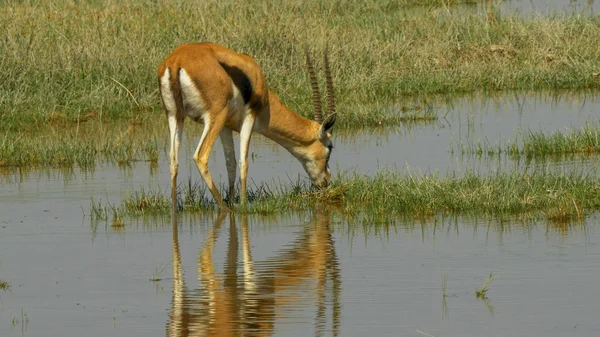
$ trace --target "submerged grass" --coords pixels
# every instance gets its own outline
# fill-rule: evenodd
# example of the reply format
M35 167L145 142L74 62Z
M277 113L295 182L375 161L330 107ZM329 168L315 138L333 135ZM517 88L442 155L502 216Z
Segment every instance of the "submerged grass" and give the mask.
M11 284L7 281L4 280L0 278L0 290L5 291L9 291L11 288Z
M163 264L159 264L157 260L157 265L154 272L152 278L151 276L150 281L155 283L160 281L164 278L162 278L162 274L164 271L166 267L167 266Z
M559 173L549 170L530 173L500 172L487 176L471 174L461 177L403 174L392 171L379 172L375 177L356 175L338 176L330 188L322 191L311 190L309 186L300 182L272 189L267 186L254 186L249 193L249 203L245 209L236 208L236 212L270 214L306 210L318 203L336 208L348 218L365 222L390 223L401 217L429 217L440 213L451 214L480 215L495 217L518 216L523 215L530 219L544 219L555 222L568 222L581 220L592 211L600 209L600 179L596 176L571 173ZM97 209L111 209L121 217L149 214L170 214L170 196L162 191L155 191L149 193L144 191L127 196L121 205L92 204L92 218ZM179 193L179 210L210 212L215 210L215 204L203 188L189 183Z
M479 8L450 6L455 4L477 2L453 0L385 1L334 0L286 1L282 0L242 2L231 0L200 2L189 0L170 2L141 0L129 2L110 1L42 1L2 1L0 5L0 30L4 32L0 49L0 130L18 132L27 127L44 127L58 117L77 121L95 113L100 121L129 119L161 113L155 71L161 60L180 43L208 40L223 44L254 57L265 71L270 86L292 108L307 116L312 114L310 91L303 52L305 44L311 45L319 62L325 44L329 43L339 111L345 116L339 122L339 128L392 123L398 119L396 115L372 113L374 105L401 106L404 96L514 89L600 88L600 49L596 48L600 29L600 17L570 14L524 18L518 15L500 15L496 7Z
M539 131L527 131L522 135L516 136L515 140L504 145L492 145L485 141L467 145L461 144L461 150L462 154L472 154L494 156L502 154L506 154L513 157L524 157L528 159L551 158L563 159L565 156L580 155L588 156L600 153L600 124L587 122L582 128L573 128L564 132L558 131L551 133Z
M0 290L6 291L10 290L11 287L10 283L1 279L0 280Z
M478 289L475 292L476 297L484 300L488 299L486 294L489 289L488 287L491 282L496 278L497 278L499 274L493 275L491 271L490 274L482 286Z

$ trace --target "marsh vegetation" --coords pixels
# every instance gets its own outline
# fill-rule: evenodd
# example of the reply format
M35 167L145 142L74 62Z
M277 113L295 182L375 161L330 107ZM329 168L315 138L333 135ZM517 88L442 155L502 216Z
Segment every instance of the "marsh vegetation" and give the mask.
M407 218L419 219L444 214L489 216L498 218L511 217L533 220L543 219L556 222L580 221L592 211L600 208L600 181L598 177L577 173L558 173L552 170L542 170L530 173L504 172L484 176L473 173L460 177L414 174L405 175L392 171L383 171L372 177L355 174L339 175L328 190L312 190L310 186L299 182L277 187L255 186L249 193L249 206L235 210L244 213L268 214L307 211L317 204L331 206L353 222L378 223L392 223L397 219ZM145 215L168 215L171 209L170 196L159 190L143 190L127 195L119 206L98 200L92 202L90 216L96 220L105 220L115 216L121 217ZM184 211L215 211L216 206L203 187L189 182L179 193L178 208Z
M557 336L576 327L581 334L594 335L598 303L592 296L597 276L594 260L600 238L594 227L600 217L600 125L596 115L600 102L600 16L567 11L526 16L498 9L500 1L454 0L395 0L221 1L9 0L0 2L0 111L1 247L13 258L0 279L0 298L13 324L0 325L0 336L27 330L27 308L48 323L31 326L44 334L64 335L65 329L98 335L135 335L147 330L164 331L166 318L172 333L230 319L235 327L254 319L293 334L311 328L321 334L343 328L358 334L398 334L399 325L428 336L479 331ZM226 196L232 211L227 224L199 175L191 156L201 134L201 126L188 122L181 153L176 215L173 219L168 184L167 122L159 100L156 75L157 64L180 43L210 40L252 55L264 70L271 89L300 114L312 118L311 91L303 51L308 44L320 69L324 48L329 44L339 114L334 131L333 182L325 191L312 189L302 168L285 150L257 135L251 144L248 205L240 206L238 194ZM222 193L226 197L225 165L219 144L210 160ZM432 315L438 308L441 270L441 323ZM322 309L338 300L330 316ZM97 318L113 315L113 325ZM494 317L501 324L490 324L487 309ZM575 304L584 310L560 311ZM288 300L299 299L305 304L296 305Z
M506 154L512 157L523 157L529 159L540 159L549 158L560 159L572 155L589 156L600 153L600 124L597 122L587 122L582 128L564 128L564 131L560 130L549 133L541 131L525 130L522 134L518 134L513 140L506 141L504 145L498 144L492 145L485 141L475 141L465 144L460 144L461 153L492 156Z
M598 17L573 14L539 16L534 19L500 13L493 5L480 7L456 6L476 1L399 1L366 2L353 0L292 2L286 1L241 3L229 1L199 3L185 0L176 3L143 1L124 3L110 0L77 2L63 1L4 1L0 7L0 29L7 33L0 43L2 76L0 98L0 129L5 135L0 142L0 164L5 165L88 165L93 158L122 160L122 153L129 153L127 161L138 158L136 141L128 135L107 134L103 143L90 145L70 131L88 123L108 123L106 130L130 123L155 124L164 119L158 100L155 69L162 58L181 43L205 40L217 42L253 56L265 71L270 86L292 108L304 115L311 115L309 83L302 50L307 43L318 56L329 41L339 111L344 114L335 127L341 129L396 125L414 119L401 108L409 97L422 99L434 94L458 94L468 92L524 89L599 88L600 51L595 46L600 30ZM434 106L428 112L431 119L437 114Z
M528 19L515 15L484 15L479 11L445 6L408 10L394 2L369 2L347 0L342 3L331 1L238 3L231 1L200 3L180 0L177 4L140 1L125 3L113 1L74 3L70 1L5 2L0 8L0 26L7 36L0 43L0 49L6 51L0 59L0 66L5 69L0 110L3 114L2 128L41 126L55 118L75 120L94 114L101 120L130 119L159 110L156 79L156 67L168 53L181 43L206 40L217 42L253 56L264 69L271 87L293 108L305 114L310 111L310 89L302 50L307 43L319 54L329 41L332 66L339 98L339 110L345 112L346 125L371 123L373 106L398 102L403 96L488 90L560 88L597 88L600 84L598 76L600 53L594 46L600 30L598 18L569 14Z
M217 42L253 56L264 69L269 85L291 108L308 117L311 113L310 87L302 48L308 44L318 59L328 42L340 116L335 130L343 131L437 120L441 118L433 96L505 90L570 89L599 89L600 50L595 47L600 31L599 17L570 14L538 15L534 19L500 12L495 5L467 6L475 1L398 1L366 2L353 0L292 2L286 1L241 3L228 1L198 3L186 0L175 3L143 1L124 3L110 0L77 3L65 1L6 1L0 7L0 26L7 36L0 41L0 66L4 69L0 99L0 166L92 168L102 163L125 165L144 160L156 166L165 149L167 126L159 101L155 69L164 56L181 43L205 40ZM424 216L438 213L529 214L550 219L579 219L599 206L594 194L598 187L598 178L579 173L546 172L542 173L508 172L482 176L474 172L463 177L403 174L383 170L373 177L352 174L340 175L329 190L316 193L303 183L256 185L249 198L254 201L244 212L270 213L304 209L316 202L326 201L340 207L345 214L387 221L399 215ZM507 153L532 157L552 153L597 153L598 128L589 125L582 130L549 135L533 132L522 135L522 146L512 142L505 148L475 145L473 152ZM99 218L113 217L120 228L123 215L166 212L165 195L151 188L132 193L120 206L92 200L92 214ZM179 209L186 210L208 210L214 206L205 196L203 188L191 183L180 187Z

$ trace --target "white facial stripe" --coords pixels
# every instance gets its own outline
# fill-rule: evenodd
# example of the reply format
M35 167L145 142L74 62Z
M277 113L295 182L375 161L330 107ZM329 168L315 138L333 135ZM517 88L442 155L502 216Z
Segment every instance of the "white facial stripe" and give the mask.
M316 166L313 161L307 161L304 165L306 170L309 175L313 180L318 178L320 174Z
M161 85L161 95L166 109L169 113L174 115L176 112L176 104L171 90L170 79L170 70L171 69L167 68L162 76L160 81Z
M302 164L305 170L310 177L314 184L318 184L320 183L329 176L330 172L326 164L325 166L325 170L321 171L317 165L317 162L311 152L307 151L304 149L295 149L294 154L297 158ZM329 151L327 148L325 151ZM324 158L320 160L326 160Z

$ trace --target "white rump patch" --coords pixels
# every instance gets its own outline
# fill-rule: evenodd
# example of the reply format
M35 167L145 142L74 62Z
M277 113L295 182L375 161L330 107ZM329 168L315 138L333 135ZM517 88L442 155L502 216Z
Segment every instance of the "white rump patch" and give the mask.
M170 70L171 69L167 68L162 76L160 80L161 86L161 92L162 98L165 108L170 115L176 115L176 104L171 90L170 79L169 81L170 75Z
M186 71L182 68L179 72L179 80L181 87L183 101L186 114L193 119L197 119L199 117L203 117L205 110L205 105L202 99L201 94L191 78Z

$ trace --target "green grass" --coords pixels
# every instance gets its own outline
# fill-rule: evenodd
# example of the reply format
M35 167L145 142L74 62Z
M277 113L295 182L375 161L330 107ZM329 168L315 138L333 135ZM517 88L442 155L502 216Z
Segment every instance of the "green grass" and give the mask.
M480 91L523 89L598 89L600 85L600 49L595 47L600 33L600 17L571 14L523 18L517 15L502 15L492 6L482 12L466 6L452 6L479 2L454 0L384 1L332 0L235 2L231 0L198 3L190 0L175 3L140 0L131 2L97 1L4 1L0 3L0 70L0 166L39 167L92 167L101 162L125 164L138 160L156 161L159 149L156 139L167 134L165 119L160 106L155 71L162 59L180 43L210 40L252 55L265 71L269 85L291 108L308 117L312 115L311 92L304 59L304 47L307 43L314 51L317 68L321 66L322 51L329 42L339 116L336 125L338 131L432 121L438 118L435 104L427 103L430 97ZM407 101L423 102L407 108ZM130 125L141 125L131 132ZM146 131L147 125L152 125L153 131Z
M516 136L515 140L507 143L503 145L499 144L493 145L486 141L468 144L460 144L461 154L471 154L492 156L496 156L502 154L506 154L512 157L524 157L527 159L541 159L550 158L563 159L568 156L579 155L586 156L595 155L600 153L600 124L587 122L582 128L572 128L564 132L558 131L550 133L530 130L521 135Z
M43 129L32 128L21 132L7 132L0 139L0 167L41 168L71 168L75 166L86 169L91 169L101 163L117 164L122 166L141 161L157 164L160 153L164 153L168 140L168 130L166 118L161 114L148 116L142 120L107 121L103 122L94 118L80 122L64 120L65 117L57 118L49 125ZM396 108L376 108L370 120L372 128L395 126L406 124L431 123L439 119L431 104L415 105L415 106ZM186 127L186 136L201 133L201 126L188 120ZM356 133L358 124L339 129L338 134Z
M534 132L530 131L523 136L521 149L517 146L513 145L509 147L508 152L514 155L524 155L527 157L537 157L549 155L581 154L588 155L600 153L600 124L595 124L587 123L584 127L576 129L572 129L566 132L555 132L550 134L542 132Z
M242 2L229 0L214 2L180 1L176 3L140 0L126 3L115 1L43 1L3 1L0 7L0 30L4 32L0 47L0 130L20 131L33 127L43 127L58 115L74 121L94 113L100 121L127 119L160 113L155 70L161 60L180 43L208 40L223 44L253 56L264 69L270 86L292 108L307 116L312 114L309 83L306 73L303 49L305 44L311 45L319 62L325 45L329 42L339 110L344 118L340 119L339 127L375 124L395 120L373 111L374 106L402 106L404 96L514 89L599 88L600 50L596 47L600 29L600 17L569 14L526 19L516 15L501 15L492 7L485 16L480 11L448 5L475 1L366 1L351 0Z
M161 123L126 121L121 124L89 121L85 123L70 125L55 125L44 130L32 130L16 133L7 133L0 140L0 166L13 166L33 168L60 168L77 166L85 169L93 168L101 162L122 165L127 165L137 161L145 161L154 164L158 162L159 152L165 144L165 135L161 131L167 132L166 126Z
M418 218L434 216L438 214L487 216L494 218L521 217L528 219L542 219L562 223L581 221L589 213L600 209L600 178L579 173L562 173L546 170L532 173L500 172L487 176L468 174L463 177L428 175L403 174L393 171L383 171L372 177L357 175L338 176L329 189L322 191L314 191L301 182L271 188L267 186L256 186L249 191L249 205L244 209L233 207L238 212L256 214L276 214L308 210L318 204L336 208L341 214L355 222L391 223L400 218ZM155 190L151 192L142 191L130 195L119 205L92 203L91 217L104 208L106 216L97 220L106 219L111 212L121 217L145 215L165 215L170 213L170 195L161 191ZM211 212L216 210L216 206L204 189L188 182L187 186L180 186L178 209L188 212Z

